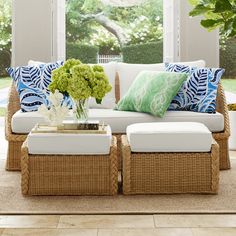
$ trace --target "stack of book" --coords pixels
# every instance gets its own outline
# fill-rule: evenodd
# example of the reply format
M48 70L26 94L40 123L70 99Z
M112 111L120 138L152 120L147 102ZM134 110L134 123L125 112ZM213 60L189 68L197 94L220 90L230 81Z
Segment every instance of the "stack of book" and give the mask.
M107 125L102 124L98 121L91 120L93 121L87 121L83 123L75 121L69 120L67 121L66 119L61 126L51 126L48 124L37 124L31 132L34 133L66 133L91 134L106 134L107 132Z
M75 121L71 120L70 120L63 121L63 128L67 130L99 130L99 126L100 122L95 120L90 121L90 120L87 121L82 123Z

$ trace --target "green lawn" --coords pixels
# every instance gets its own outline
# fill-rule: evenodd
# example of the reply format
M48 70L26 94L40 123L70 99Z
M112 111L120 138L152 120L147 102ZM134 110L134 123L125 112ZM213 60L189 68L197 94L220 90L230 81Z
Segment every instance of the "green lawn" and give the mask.
M11 84L12 79L8 77L2 78L1 76L0 81L0 89L6 88L10 86ZM5 116L6 110L6 108L4 108L0 107L0 117Z
M11 84L12 79L10 77L6 77L4 78L0 78L0 89L5 88L10 86Z
M236 79L223 79L221 80L223 85L223 86L225 90L229 92L236 93Z

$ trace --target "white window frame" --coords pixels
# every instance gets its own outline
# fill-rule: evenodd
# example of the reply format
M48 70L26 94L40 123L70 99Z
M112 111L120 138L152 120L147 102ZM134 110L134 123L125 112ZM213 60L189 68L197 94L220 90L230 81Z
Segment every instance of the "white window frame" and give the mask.
M52 17L53 21L52 32L52 61L61 60L65 60L66 58L66 16L65 18L66 11L65 13L66 1L64 0L52 0Z
M180 59L180 52L179 54L180 47L179 26L180 3L180 0L163 0L163 54L164 56L163 61L166 62L178 62Z

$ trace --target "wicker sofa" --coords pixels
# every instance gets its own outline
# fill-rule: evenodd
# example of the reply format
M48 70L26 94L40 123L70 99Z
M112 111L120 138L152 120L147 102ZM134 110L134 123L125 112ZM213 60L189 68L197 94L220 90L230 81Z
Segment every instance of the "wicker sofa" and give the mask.
M5 132L6 138L8 142L8 148L6 168L8 170L20 170L21 147L27 136L26 134L16 134L12 132L11 121L12 117L20 108L19 98L14 86L13 84L10 89L9 96L9 100L7 108L7 113L5 123ZM218 143L220 147L220 169L225 170L230 168L229 154L228 147L228 139L230 135L229 119L228 115L228 111L225 98L224 92L222 86L220 85L218 90L217 103L217 111L224 115L224 132L217 132L213 133L213 137ZM116 134L118 141L118 147L120 147L121 135L123 134ZM120 149L118 149L118 154L120 157Z
M8 170L21 170L21 147L27 136L27 133L14 133L12 127L12 117L20 110L20 106L18 94L13 84L12 85L9 92L9 97L7 109L7 113L5 123L5 132L6 138L8 142L8 148L6 168ZM223 170L230 169L230 165L228 145L228 141L230 134L228 111L224 91L220 83L218 90L217 101L217 112L223 117L222 121L223 125L222 131L218 132L212 131L214 139L216 140L220 147L220 169ZM116 71L114 91L117 102L122 94L121 80L124 80L120 74ZM123 127L122 132L117 131L113 133L117 137L118 151L119 168L121 168L121 135L123 135L126 127ZM151 122L150 121L150 116L149 119L147 122ZM213 119L210 123L214 123ZM134 122L138 122L136 119ZM144 122L143 120L140 122ZM156 121L151 121L152 122Z

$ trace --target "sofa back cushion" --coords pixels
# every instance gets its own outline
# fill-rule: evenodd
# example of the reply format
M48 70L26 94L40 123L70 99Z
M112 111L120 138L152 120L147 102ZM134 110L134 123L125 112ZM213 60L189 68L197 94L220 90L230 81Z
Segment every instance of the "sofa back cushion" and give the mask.
M140 72L145 70L146 71L164 71L165 67L164 63L154 64L135 64L121 63L117 63L117 71L119 75L120 89L120 98L122 98L127 92L135 79Z
M109 62L111 63L100 64L98 64L104 68L104 71L107 76L112 87L112 90L108 93L106 95L103 99L101 104L97 104L95 99L94 98L90 98L89 105L90 108L107 109L111 109L115 108L116 103L115 88L116 67L116 62Z
M165 71L165 65L164 63L154 64L135 64L121 63L117 63L117 71L119 75L120 89L120 97L122 98L127 92L129 88L135 79L138 74L142 71ZM199 61L183 62L179 63L182 64L190 66L201 67L205 67L205 61L201 60L197 60Z

